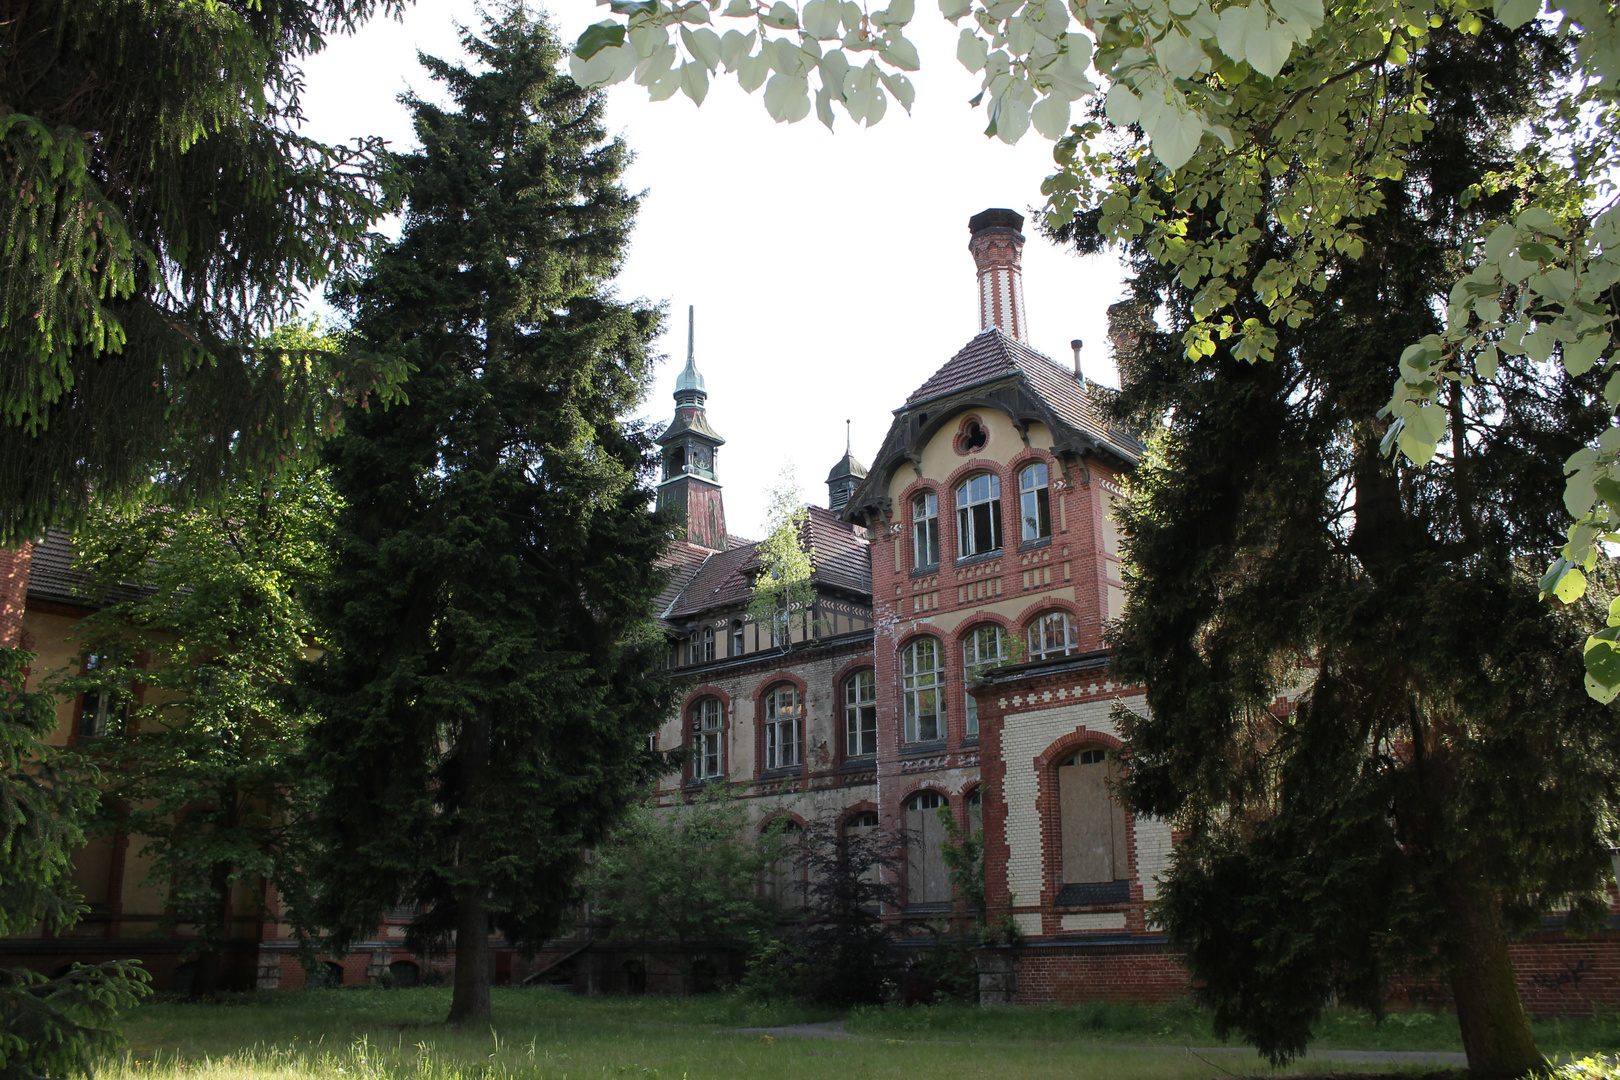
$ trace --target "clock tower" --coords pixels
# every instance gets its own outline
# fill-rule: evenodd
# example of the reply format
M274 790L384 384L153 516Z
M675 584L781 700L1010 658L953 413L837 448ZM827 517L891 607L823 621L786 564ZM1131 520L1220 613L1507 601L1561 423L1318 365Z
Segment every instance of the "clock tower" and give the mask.
M657 510L672 515L683 528L686 541L715 551L726 550L727 542L721 487L716 474L717 449L725 442L707 423L705 405L707 396L704 378L695 367L693 309L689 306L689 332L687 364L677 380L675 392L676 410L673 422L656 441L661 448L662 474L657 497Z

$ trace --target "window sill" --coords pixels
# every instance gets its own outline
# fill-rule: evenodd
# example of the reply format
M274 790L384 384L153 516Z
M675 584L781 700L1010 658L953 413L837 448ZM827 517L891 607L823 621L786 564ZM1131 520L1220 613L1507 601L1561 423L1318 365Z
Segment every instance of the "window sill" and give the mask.
M978 749L980 742L980 737L977 735L965 736L960 744L960 748L965 750L970 749Z
M909 903L903 908L905 914L946 913L953 911L953 902L949 901L933 902Z
M954 566L961 567L975 565L980 563L992 561L999 558L1003 555L1003 549L997 549L988 552L956 558Z
M901 758L907 758L926 757L940 753L946 750L947 742L944 738L925 742L904 743L901 748Z
M1052 536L1047 536L1021 542L1018 549L1021 552L1038 549L1039 548L1050 546L1052 542Z
M911 571L909 576L913 579L932 575L939 573L940 567L938 563L928 565L916 568Z
M790 766L763 770L756 779L763 781L796 777L803 775L804 769L802 765Z
M877 763L875 754L850 757L846 757L840 765L840 771L847 772L867 771L875 768Z

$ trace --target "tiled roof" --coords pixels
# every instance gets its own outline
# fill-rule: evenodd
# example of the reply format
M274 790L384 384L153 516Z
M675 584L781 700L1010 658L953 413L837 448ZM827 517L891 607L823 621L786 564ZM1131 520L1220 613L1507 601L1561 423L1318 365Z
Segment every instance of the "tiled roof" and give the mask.
M1097 402L1094 384L1079 385L1072 371L994 327L982 331L907 398L906 407L1007 375L1021 374L1036 394L1045 400L1062 420L1110 443L1135 458L1146 448L1139 440L1110 421Z
M33 548L27 596L29 600L72 604L82 606L94 606L105 603L120 603L141 598L148 591L128 583L118 583L99 595L92 590L90 575L74 568L75 551L71 539L62 530L52 529L47 531L44 540Z
M835 512L821 507L809 506L805 535L813 553L813 583L870 596L871 589L869 548L863 532L842 521ZM686 585L661 614L667 620L685 619L718 608L733 608L747 603L751 589L750 571L758 568L757 542L746 542L723 552L708 553L700 568L688 576Z
M710 549L684 541L677 541L668 546L658 565L669 572L668 580L655 602L654 610L660 614L666 611L687 586L695 572L700 568L707 557L713 553Z

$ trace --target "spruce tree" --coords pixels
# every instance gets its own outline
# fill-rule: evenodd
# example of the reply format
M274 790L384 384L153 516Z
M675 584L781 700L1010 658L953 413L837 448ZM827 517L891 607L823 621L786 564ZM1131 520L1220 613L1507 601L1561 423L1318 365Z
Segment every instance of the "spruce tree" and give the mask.
M1384 407L1406 345L1433 331L1460 268L1448 254L1453 238L1476 221L1506 213L1521 194L1507 177L1513 126L1529 117L1565 59L1539 28L1513 33L1489 23L1476 38L1439 26L1401 79L1424 79L1434 128L1408 155L1404 175L1378 183L1382 212L1364 224L1365 255L1335 262L1313 319L1280 330L1276 363L1253 363L1234 355L1235 337L1202 361L1187 360L1181 338L1204 302L1139 244L1130 250L1138 323L1120 342L1119 417L1149 433L1150 449L1121 512L1130 568L1130 601L1111 637L1117 679L1145 682L1150 717L1121 710L1130 770L1121 791L1134 812L1169 818L1183 835L1156 914L1180 948L1221 1033L1237 1032L1278 1061L1301 1052L1324 1005L1334 998L1380 1010L1392 979L1448 978L1471 1069L1484 1076L1518 1075L1541 1065L1514 982L1506 935L1567 903L1571 925L1604 917L1620 738L1613 711L1586 696L1578 646L1595 612L1537 601L1539 570L1563 541L1562 461L1609 426L1593 375L1573 379L1561 366L1505 354L1495 382L1452 382L1442 390L1460 440L1426 470L1390 458ZM1257 267L1294 256L1292 222L1256 219ZM1260 318L1267 278L1253 274L1236 293L1239 310ZM1210 203L1199 212L1209 231L1243 208ZM1099 246L1094 213L1077 238L1083 251ZM1278 158L1273 183L1295 183L1294 162ZM1291 711L1276 703L1299 689Z
M398 185L380 139L333 147L300 135L301 57L319 51L330 33L351 31L379 8L397 11L404 0L220 0L153 3L140 0L0 0L0 544L10 545L82 517L93 502L139 495L154 474L165 479L170 502L218 491L227 479L272 470L285 454L375 390L390 392L403 370L354 354L255 340L311 288L349 273L375 240L371 226L395 207Z
M312 818L318 895L305 915L339 949L373 935L386 909L414 903L408 948L456 951L452 1023L488 1018L490 930L529 947L554 934L573 903L582 850L597 843L651 777L666 770L644 741L672 705L668 682L657 670L663 644L650 615L661 578L655 564L672 532L652 510L647 487L654 449L647 433L621 419L643 399L653 369L646 347L661 321L657 310L616 300L609 284L625 249L637 202L618 184L628 150L603 134L601 98L555 72L562 54L550 28L514 5L461 39L479 70L424 56L422 62L455 102L449 111L407 94L423 150L404 161L412 184L403 234L347 299L362 347L414 365L408 401L357 416L325 452L342 507L331 584L316 601L331 649L310 673L311 702L322 716L311 732L310 764L321 786Z

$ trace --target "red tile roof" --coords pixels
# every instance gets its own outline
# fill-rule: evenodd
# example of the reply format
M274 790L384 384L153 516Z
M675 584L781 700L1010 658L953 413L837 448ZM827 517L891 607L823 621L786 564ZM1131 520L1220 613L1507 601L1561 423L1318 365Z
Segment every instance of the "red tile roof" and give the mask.
M870 597L871 577L868 544L863 531L844 522L831 510L809 505L804 537L812 550L812 583ZM746 605L751 591L753 571L759 567L756 551L758 542L747 541L724 552L707 552L701 566L687 576L686 584L660 614L667 620L687 619L707 611Z

